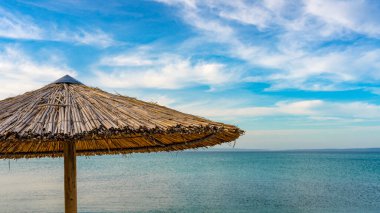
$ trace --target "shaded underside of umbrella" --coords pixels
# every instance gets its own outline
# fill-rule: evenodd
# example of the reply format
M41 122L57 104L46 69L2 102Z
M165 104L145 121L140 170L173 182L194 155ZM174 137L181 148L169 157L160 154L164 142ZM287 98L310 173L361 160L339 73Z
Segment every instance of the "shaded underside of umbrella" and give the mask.
M234 141L244 132L235 126L212 121L199 117L179 112L159 105L138 100L134 98L108 93L96 88L86 86L68 76L66 76L40 89L0 101L0 158L59 157L63 155L63 144L67 141L75 141L77 155L123 154L137 152L171 151L210 146L227 142Z

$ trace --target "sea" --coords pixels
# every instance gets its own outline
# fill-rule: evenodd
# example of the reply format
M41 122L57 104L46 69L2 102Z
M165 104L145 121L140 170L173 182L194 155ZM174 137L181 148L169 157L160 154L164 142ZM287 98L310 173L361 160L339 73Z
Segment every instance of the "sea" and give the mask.
M85 157L77 157L78 212L249 212L340 212L344 213L355 212L380 212L380 152L352 151L284 151L280 152L258 151L188 151L184 152ZM0 212L64 212L63 158L43 158L39 159L0 160Z

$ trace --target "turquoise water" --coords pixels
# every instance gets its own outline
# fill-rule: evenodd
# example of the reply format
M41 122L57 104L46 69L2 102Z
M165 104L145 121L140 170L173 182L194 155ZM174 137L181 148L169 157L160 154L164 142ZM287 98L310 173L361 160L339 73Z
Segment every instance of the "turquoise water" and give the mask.
M118 156L106 156L86 158L82 157L78 158L78 207L80 212L380 212L380 153L357 153L279 152L181 152L176 153L142 154L130 155L126 157ZM63 198L63 159L34 159L11 161L9 170L7 161L0 161L0 212L62 212L64 207Z

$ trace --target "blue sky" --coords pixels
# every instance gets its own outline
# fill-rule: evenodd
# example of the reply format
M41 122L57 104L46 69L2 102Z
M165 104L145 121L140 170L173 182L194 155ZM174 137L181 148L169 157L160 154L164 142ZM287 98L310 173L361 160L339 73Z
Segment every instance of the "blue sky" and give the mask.
M20 0L16 1L3 1L0 6L0 99L41 87L68 73L89 85L99 87L110 92L115 92L168 106L185 112L236 125L247 131L237 143L235 147L259 149L330 148L380 147L380 25L380 0L272 0L253 1L193 0L111 1L35 0Z

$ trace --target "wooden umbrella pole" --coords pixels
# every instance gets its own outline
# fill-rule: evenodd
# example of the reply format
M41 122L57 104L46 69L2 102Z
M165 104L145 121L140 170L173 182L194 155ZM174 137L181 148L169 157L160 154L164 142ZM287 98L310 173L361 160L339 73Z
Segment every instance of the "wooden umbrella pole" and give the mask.
M65 201L65 212L68 213L77 213L77 192L76 165L76 151L75 142L73 141L66 141L64 144L64 179Z

